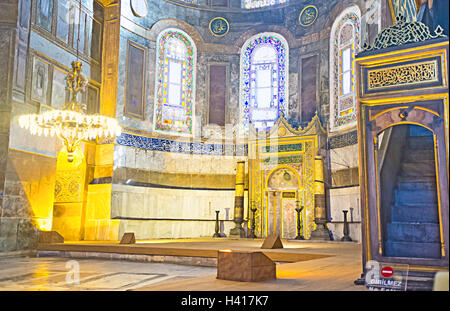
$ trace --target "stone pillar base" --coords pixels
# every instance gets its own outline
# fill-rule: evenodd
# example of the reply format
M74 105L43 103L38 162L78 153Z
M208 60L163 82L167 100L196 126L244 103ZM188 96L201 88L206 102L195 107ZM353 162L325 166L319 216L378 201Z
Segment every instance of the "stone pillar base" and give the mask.
M239 227L235 227L230 230L230 237L237 237L244 238L246 237L244 228Z
M325 224L318 224L316 229L311 233L310 239L313 240L322 240L329 241L331 240L330 237L329 231Z

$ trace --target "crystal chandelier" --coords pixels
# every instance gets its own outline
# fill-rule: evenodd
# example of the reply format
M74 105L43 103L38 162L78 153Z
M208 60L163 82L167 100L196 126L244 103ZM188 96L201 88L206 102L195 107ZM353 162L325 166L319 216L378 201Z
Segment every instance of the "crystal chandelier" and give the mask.
M66 102L62 110L52 110L36 114L24 115L20 116L18 120L19 126L30 131L32 135L57 136L63 141L67 150L68 158L69 163L74 161L74 153L82 140L90 140L111 139L121 134L121 128L116 119L97 114L91 115L86 115L86 105L78 103L77 97L80 92L83 92L87 84L87 80L81 73L82 63L78 60L80 36L80 22L78 22L78 29L77 46L76 50L77 54L76 60L71 63L72 68L69 72L66 78L66 88L70 93L69 101ZM69 10L78 9L78 21L81 21L82 0L79 0L78 8L73 7Z
M70 100L66 102L62 110L52 110L43 112L39 114L21 115L18 120L19 126L30 131L32 135L47 136L58 136L64 143L67 149L68 157L68 161L72 162L74 158L74 153L79 144L83 140L87 140L112 139L121 133L121 128L116 119L98 114L90 115L86 115L86 105L78 103L77 98L79 92L84 90L87 83L86 79L81 73L81 68L82 64L78 60L71 63L72 69L68 74L66 81L66 86L70 94Z

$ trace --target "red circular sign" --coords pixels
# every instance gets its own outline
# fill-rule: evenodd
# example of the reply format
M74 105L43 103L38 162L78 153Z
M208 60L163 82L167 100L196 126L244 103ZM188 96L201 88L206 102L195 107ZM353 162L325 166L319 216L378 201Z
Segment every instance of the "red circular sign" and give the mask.
M394 272L393 268L388 266L387 267L383 267L381 270L381 275L384 277L388 278L393 276Z

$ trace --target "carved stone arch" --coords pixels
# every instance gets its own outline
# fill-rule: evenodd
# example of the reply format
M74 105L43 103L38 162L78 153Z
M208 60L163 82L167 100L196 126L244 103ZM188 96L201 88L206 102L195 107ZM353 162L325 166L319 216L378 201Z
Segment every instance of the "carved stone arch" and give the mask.
M156 41L160 33L169 28L177 28L185 32L193 40L197 50L203 50L205 43L202 37L198 31L194 27L183 21L176 19L162 19L155 23L149 31L148 34L149 35L148 39Z
M426 109L419 107L400 107L393 109L388 109L382 112L375 115L371 121L371 128L373 137L375 137L386 129L397 125L406 124L418 125L423 127L429 130L434 133L436 132L436 120L440 118L440 117L436 112Z
M358 18L357 22L359 23L358 28L354 30L356 35L354 39L356 44L355 48L355 55L358 51L360 46L360 31L361 9L356 5L352 5L339 12L338 16L332 20L333 23L330 31L329 40L329 97L330 101L329 110L329 124L328 129L332 132L346 131L348 129L356 126L356 94L353 95L352 105L354 110L353 112L354 120L340 122L339 120L348 116L340 117L338 107L340 101L337 94L338 91L335 86L338 81L339 77L336 77L336 67L337 66L335 52L339 51L339 47L335 46L335 41L340 32L340 28L347 22L341 24L346 16L351 13L355 13ZM353 92L356 93L356 85ZM345 97L345 101L349 100ZM334 124L339 122L339 125Z
M270 32L281 35L286 41L289 47L295 47L299 45L300 41L295 38L290 30L285 27L274 25L266 26L268 25L261 25L252 28L244 32L237 38L233 44L237 50L237 51L241 51L243 46L248 39L260 33L265 33Z
M275 168L268 176L266 182L266 188L272 190L298 190L301 183L301 179L299 174L294 168L284 165Z

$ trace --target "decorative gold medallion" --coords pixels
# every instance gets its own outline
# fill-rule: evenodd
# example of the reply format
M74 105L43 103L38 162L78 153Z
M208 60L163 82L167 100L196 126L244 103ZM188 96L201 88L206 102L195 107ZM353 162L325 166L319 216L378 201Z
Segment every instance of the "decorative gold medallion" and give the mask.
M308 5L300 12L299 17L299 24L305 27L311 26L314 23L318 16L318 8L312 5Z
M229 29L229 25L228 21L224 18L220 17L215 17L210 21L209 25L209 29L212 34L217 37L222 37L226 35L228 33Z
M286 135L286 128L282 127L281 126L278 130L278 136L279 136L281 137Z

